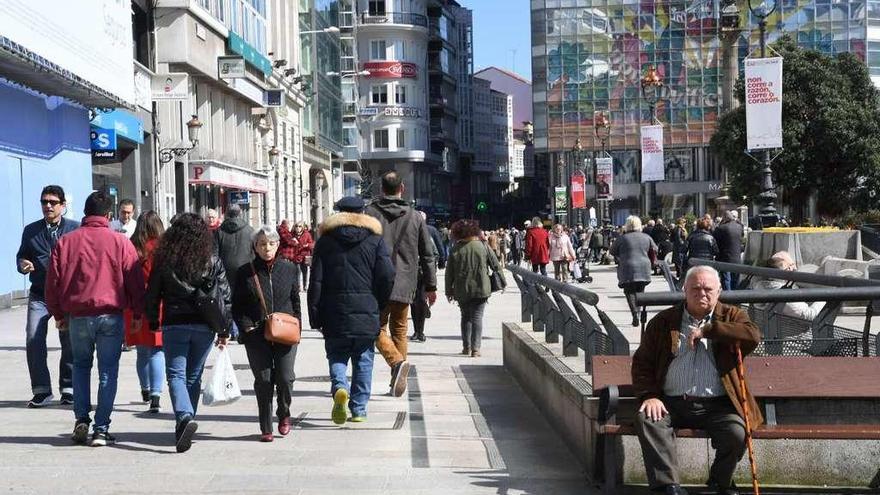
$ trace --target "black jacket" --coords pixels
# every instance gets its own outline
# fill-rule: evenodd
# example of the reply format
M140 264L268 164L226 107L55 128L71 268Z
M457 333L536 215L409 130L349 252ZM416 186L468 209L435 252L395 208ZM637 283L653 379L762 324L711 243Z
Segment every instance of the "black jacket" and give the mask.
M214 233L216 252L222 261L224 266L230 287L236 287L236 273L238 268L252 260L254 256L253 247L253 241L254 229L241 217L226 219Z
M697 229L688 236L686 246L686 262L691 258L699 258L711 260L715 260L718 253L718 247L714 237L707 230Z
M184 324L208 324L194 304L193 291L195 286L203 286L213 283L219 284L219 291L223 300L227 320L231 319L231 293L222 262L216 256L212 256L211 262L199 280L181 280L169 264L154 265L150 275L145 302L145 314L151 330L160 326L160 305L162 318L161 326Z
M743 225L737 221L726 221L714 229L713 235L716 241L718 248L718 252L717 261L731 263L740 263L743 246Z
M364 213L380 221L385 243L391 253L392 262L396 272L391 300L411 305L415 297L420 268L424 279L425 291L436 291L437 281L433 243L425 222L419 213L414 211L405 200L394 197L382 197L369 205Z
M277 255L271 266L259 256L255 256L253 262L246 263L236 269L238 274L233 292L232 311L233 317L240 330L242 342L247 343L253 339L263 339L263 327L266 314L263 309L253 277L255 269L269 313L278 312L290 314L301 320L301 308L299 292L300 271L297 265ZM255 331L247 332L246 330L253 327Z
M61 236L71 232L80 226L80 222L62 217L58 228L57 237L53 242L47 228L44 218L29 224L24 228L19 249L16 255L16 269L21 273L18 260L23 259L33 262L34 270L28 274L31 283L30 294L43 299L47 267L52 249L57 241Z
M350 338L375 338L379 332L379 315L390 299L395 277L395 271L390 259L389 251L382 237L382 227L377 220L367 215L351 213L339 213L328 218L321 227L321 234L314 250L308 296L309 317L312 328L321 328L325 338L341 337Z
M427 225L428 230L435 247L436 247L437 259L437 266L440 268L445 268L447 259L441 234L435 227L431 225Z

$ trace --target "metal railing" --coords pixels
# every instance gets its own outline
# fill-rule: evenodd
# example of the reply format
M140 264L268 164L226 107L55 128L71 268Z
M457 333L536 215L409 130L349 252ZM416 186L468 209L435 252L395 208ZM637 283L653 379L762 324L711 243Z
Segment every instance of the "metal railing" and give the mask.
M606 313L596 306L599 300L598 294L532 272L514 265L509 265L505 268L510 271L521 293L521 321L532 322L532 331L543 332L547 343L559 343L561 338L563 356L579 356L578 348L585 352L585 370L591 372L592 355L629 355L629 342ZM587 306L592 306L598 317L598 322L587 310Z
M410 25L422 27L428 27L428 21L426 16L420 14L399 12L390 12L392 13L374 14L363 13L360 18L361 24L395 24Z

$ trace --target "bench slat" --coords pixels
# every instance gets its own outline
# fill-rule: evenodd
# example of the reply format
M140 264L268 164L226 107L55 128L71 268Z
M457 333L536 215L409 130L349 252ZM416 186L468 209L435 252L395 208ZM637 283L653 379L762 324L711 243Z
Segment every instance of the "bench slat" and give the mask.
M788 438L801 439L861 440L880 440L880 425L763 425L753 432L753 438L760 439L784 439ZM602 425L598 432L610 435L636 435L635 427L631 425L615 425ZM682 428L676 430L676 436L680 438L707 438L708 436L704 430Z

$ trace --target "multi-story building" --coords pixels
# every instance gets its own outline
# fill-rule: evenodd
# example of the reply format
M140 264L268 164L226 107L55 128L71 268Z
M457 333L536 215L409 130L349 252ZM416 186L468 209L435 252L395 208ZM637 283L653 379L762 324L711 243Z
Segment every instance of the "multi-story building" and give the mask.
M579 0L564 3L552 0L531 1L534 134L538 168L546 167L554 178L548 189L563 184L574 168L587 167L587 198L594 197L592 159L601 146L593 131L594 112L607 111L611 120L610 153L614 161L614 199L612 203L612 220L619 225L627 215L654 213L669 217L690 213L715 212L723 175L708 146L722 108L723 76L718 2L661 2L649 4ZM873 57L875 44L880 55L880 18L866 1L840 2L800 1L778 3L778 11L768 18L769 42L790 31L803 47L830 53L851 51L867 62L875 81L880 82L880 56ZM665 85L656 113L664 128L666 172L664 181L656 183L656 192L640 184L639 128L651 119L649 106L640 93L639 81L649 65L655 65ZM747 9L741 6L742 25L747 26L739 40L739 61L757 45L757 24ZM584 150L579 152L574 149L578 138Z
M513 100L513 122L514 132L518 137L522 137L522 133L525 123L533 121L532 98L532 86L530 82L516 73L492 66L477 71L474 76L491 82L491 88L511 96Z

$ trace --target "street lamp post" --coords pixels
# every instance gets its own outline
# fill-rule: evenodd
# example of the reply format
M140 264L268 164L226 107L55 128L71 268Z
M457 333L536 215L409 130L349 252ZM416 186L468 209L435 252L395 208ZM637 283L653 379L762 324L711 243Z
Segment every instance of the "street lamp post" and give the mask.
M606 146L610 135L611 124L610 120L605 112L601 111L594 114L594 129L596 137L600 140L602 156L605 157L607 154ZM597 180L598 169L597 158L594 158L594 167L593 182L597 189L597 204L600 206L602 223L606 223L610 224L610 199L602 201L598 201L598 178Z
M760 213L762 227L772 227L777 225L778 217L774 203L777 197L772 179L771 156L769 148L762 151L761 192L758 199L762 205ZM777 6L776 0L749 0L749 8L753 16L758 19L760 38L760 58L766 58L766 20L775 10Z
M644 98L649 105L651 114L651 125L657 123L656 107L661 95L661 91L663 87L663 83L654 65L650 65L647 70L645 76L640 80L641 90ZM646 213L651 214L656 194L656 183L652 181L646 187L646 202L645 200Z

